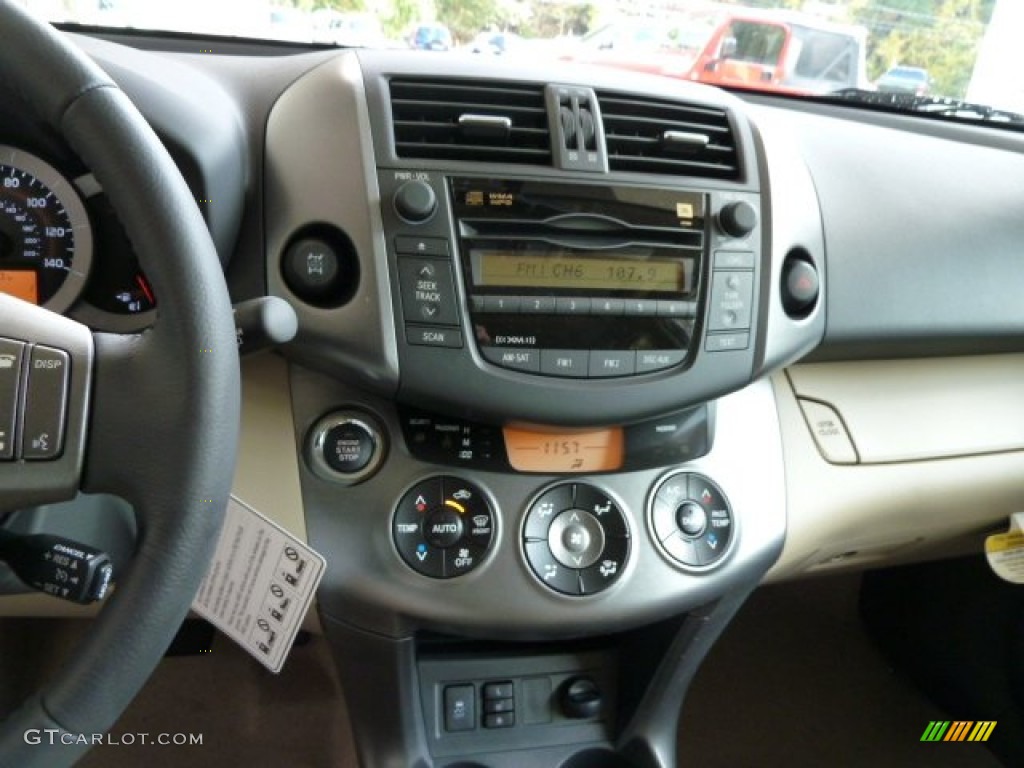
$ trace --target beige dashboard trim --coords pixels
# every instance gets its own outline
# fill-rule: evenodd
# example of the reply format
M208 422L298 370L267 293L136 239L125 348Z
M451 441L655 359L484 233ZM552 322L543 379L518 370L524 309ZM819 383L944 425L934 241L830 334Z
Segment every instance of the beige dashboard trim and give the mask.
M989 413L1003 412L1023 423L1024 415L1019 413L1024 358L998 359L981 357L944 360L822 364L800 366L773 377L782 432L787 494L787 538L782 555L767 577L773 581L817 570L845 567L864 567L923 557L943 544L1003 526L1011 512L1024 510L1024 450L997 452L997 444L974 446L988 449L975 455L881 464L837 465L828 463L819 452L797 402L791 378L802 382L843 381L842 388L824 392L839 399L844 419L870 406L890 415L888 421L874 417L875 456L890 442L898 446L921 443L923 435L906 436L906 430L916 430L914 394L924 398L947 430L965 430L961 415L973 413L970 400L987 391ZM981 387L987 376L1004 377ZM928 427L928 434L942 431L937 427ZM863 448L852 426L858 450Z
M787 373L797 396L826 404L837 412L848 430L861 463L884 463L1024 450L1024 355L992 355L975 357L810 364L794 366Z

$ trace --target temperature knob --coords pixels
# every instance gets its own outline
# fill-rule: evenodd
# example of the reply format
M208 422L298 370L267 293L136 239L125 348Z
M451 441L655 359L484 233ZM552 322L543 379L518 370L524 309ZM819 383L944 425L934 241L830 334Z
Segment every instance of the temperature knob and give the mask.
M394 207L399 216L410 223L422 223L430 219L436 211L437 205L436 194L430 185L420 179L404 182L396 191L393 200Z

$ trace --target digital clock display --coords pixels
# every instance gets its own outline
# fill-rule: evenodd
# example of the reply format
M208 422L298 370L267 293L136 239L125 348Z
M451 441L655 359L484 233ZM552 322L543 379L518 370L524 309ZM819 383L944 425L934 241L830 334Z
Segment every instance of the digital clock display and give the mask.
M475 249L471 253L474 284L481 287L552 289L576 289L597 293L608 291L633 291L680 294L689 292L688 276L683 259L631 258L613 258L599 252L575 251L553 251L541 256L501 250Z
M622 468L624 460L624 434L622 428L611 428L592 430L541 431L515 427L505 427L503 431L507 454L511 465L515 470L525 472L566 473L576 473L616 471Z

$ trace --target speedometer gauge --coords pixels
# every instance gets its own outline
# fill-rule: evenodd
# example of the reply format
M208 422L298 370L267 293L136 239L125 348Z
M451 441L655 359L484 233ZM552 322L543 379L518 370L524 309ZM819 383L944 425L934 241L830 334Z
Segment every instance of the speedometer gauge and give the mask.
M81 199L66 178L40 158L18 149L0 145L0 290L56 312L66 311L82 293L92 263L93 241L89 219Z

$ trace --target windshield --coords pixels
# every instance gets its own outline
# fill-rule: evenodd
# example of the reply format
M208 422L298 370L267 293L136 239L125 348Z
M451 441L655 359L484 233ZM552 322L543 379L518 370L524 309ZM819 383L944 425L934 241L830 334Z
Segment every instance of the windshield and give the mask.
M1024 79L1020 78L1018 30L1024 29L1024 2L1013 0L765 0L754 2L572 0L212 0L176 0L171 4L152 0L21 0L28 8L51 20L97 26L260 38L342 46L415 49L431 55L528 57L535 62L550 59L553 67L572 60L730 87L798 95L818 95L849 89L952 98L1024 113Z

